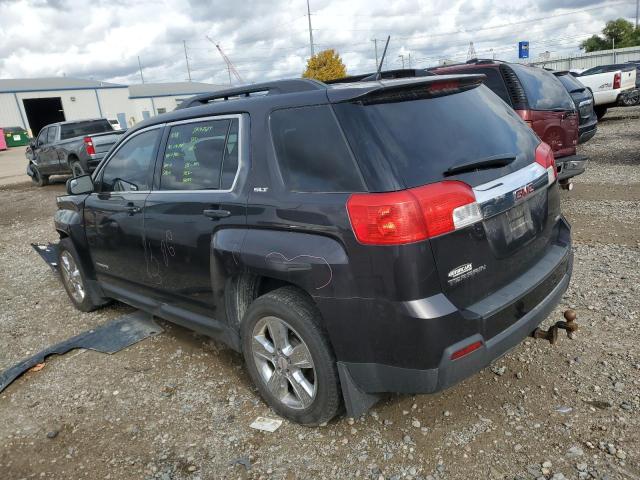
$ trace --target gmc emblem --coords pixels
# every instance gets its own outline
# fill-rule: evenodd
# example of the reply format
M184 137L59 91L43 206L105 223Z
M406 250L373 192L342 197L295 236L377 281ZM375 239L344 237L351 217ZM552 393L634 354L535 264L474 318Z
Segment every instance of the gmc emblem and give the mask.
M519 189L514 191L514 196L516 201L520 200L524 198L530 194L533 193L534 189L533 184L529 184Z

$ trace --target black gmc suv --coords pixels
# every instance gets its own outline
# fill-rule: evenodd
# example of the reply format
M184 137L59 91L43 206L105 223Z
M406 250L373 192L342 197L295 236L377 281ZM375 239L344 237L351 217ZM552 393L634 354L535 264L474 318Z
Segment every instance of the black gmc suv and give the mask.
M260 84L193 98L176 111L152 118L128 131L93 174L68 180L68 196L59 197L55 225L60 236L59 261L63 283L75 307L87 312L115 299L211 336L242 352L251 376L264 399L280 415L310 426L333 418L345 404L348 415L360 415L385 392L427 393L444 389L491 363L531 333L559 302L570 281L572 262L570 228L560 211L557 175L552 152L514 112L482 83L483 75L452 75L331 85L304 79Z

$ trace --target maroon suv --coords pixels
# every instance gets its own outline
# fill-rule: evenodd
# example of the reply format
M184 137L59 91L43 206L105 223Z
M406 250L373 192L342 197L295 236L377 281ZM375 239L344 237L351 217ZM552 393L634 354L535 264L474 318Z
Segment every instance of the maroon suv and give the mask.
M465 63L432 68L428 70L435 74L471 73L475 74L480 73L487 77L485 84L516 111L521 118L531 127L542 140L551 146L556 159L559 180L566 185L569 179L584 172L588 160L586 156L576 154L576 146L578 142L578 129L579 119L572 98L559 80L551 73L540 68L494 60L484 60L474 59Z

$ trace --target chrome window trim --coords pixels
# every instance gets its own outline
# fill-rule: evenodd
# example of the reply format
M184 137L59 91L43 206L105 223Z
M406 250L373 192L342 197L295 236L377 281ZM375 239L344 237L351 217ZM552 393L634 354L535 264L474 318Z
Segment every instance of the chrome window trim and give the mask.
M473 188L477 203L479 204L484 219L485 219L503 212L522 202L528 200L532 195L537 194L548 186L549 182L548 172L544 167L536 162L534 162L516 171L504 176ZM531 184L534 190L520 199L516 199L515 194L516 191Z
M106 166L111 160L114 155L125 145L133 138L143 133L156 129L162 128L167 124L163 123L161 124L153 125L139 130L129 135L123 142L118 145L116 149L109 153L108 157L103 159L103 160L97 169L93 172L91 179L95 181L102 172Z
M244 151L242 142L244 129L244 114L228 114L216 115L186 119L165 123L167 127L179 126L185 124L219 120L234 119L238 119L238 164L234 179L229 189L196 189L174 190L162 190L159 184L157 189L152 190L152 192L175 194L202 193L204 192L213 193L229 193L235 190L241 169L244 163L243 155ZM161 153L161 162L160 169L164 161L164 154L166 151L166 143L165 148ZM161 181L161 173L160 178Z

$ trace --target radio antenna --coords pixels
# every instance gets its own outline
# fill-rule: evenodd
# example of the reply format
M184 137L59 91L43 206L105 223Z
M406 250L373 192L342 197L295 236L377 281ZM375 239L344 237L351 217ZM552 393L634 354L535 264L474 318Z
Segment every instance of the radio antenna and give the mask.
M378 80L381 78L381 72L383 64L386 54L390 39L390 35L388 35L385 45L383 53L379 64L378 67L375 79Z

